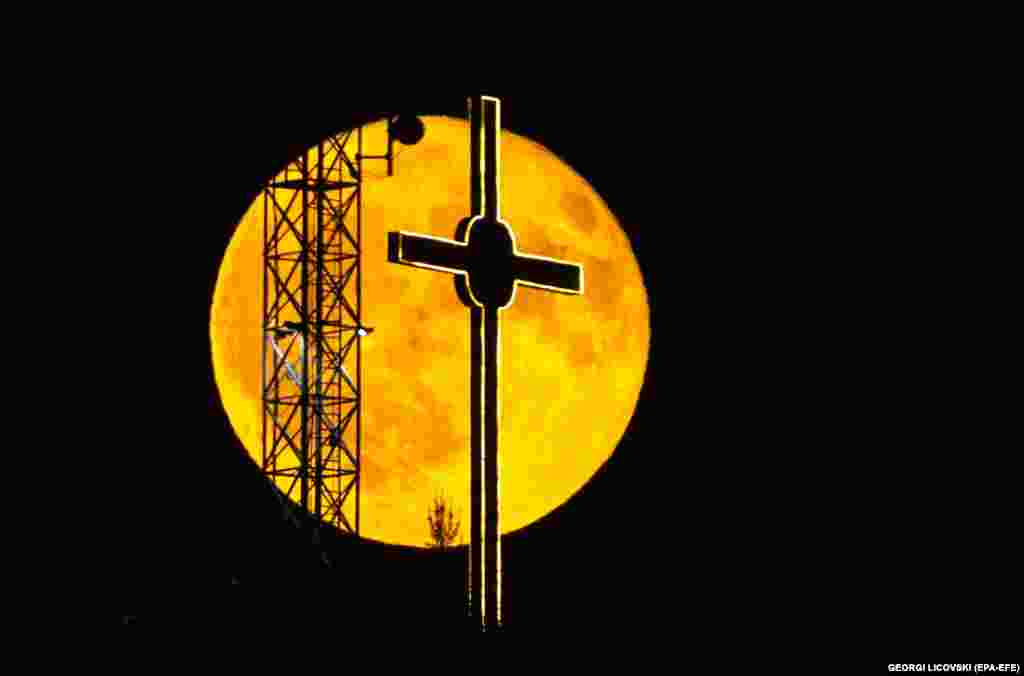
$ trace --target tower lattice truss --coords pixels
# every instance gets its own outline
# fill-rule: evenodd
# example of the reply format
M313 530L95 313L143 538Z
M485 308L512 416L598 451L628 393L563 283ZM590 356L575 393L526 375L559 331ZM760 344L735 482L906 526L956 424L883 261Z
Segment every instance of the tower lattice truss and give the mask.
M262 401L263 405L262 471L291 502L302 507L319 520L358 535L361 440L361 341L368 331L363 327L361 282L361 128L327 139L288 165L264 190Z

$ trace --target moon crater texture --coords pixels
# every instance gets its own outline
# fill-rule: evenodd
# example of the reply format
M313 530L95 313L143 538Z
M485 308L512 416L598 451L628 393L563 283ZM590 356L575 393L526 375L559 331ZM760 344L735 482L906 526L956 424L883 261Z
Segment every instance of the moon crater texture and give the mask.
M615 450L635 409L646 369L650 339L648 298L630 243L617 220L594 189L558 157L532 140L503 130L501 140L501 213L515 233L518 252L582 263L584 270L584 295L570 296L519 286L513 305L502 312L500 400L502 532L520 530L557 508L582 488ZM469 135L466 120L425 116L426 135L417 146L396 146L395 176L387 178L383 162L364 162L363 203L363 317L375 331L363 339L362 536L382 542L422 547L428 543L426 512L435 495L451 499L467 531L469 520L469 313L456 296L452 275L391 264L387 260L387 233L396 229L452 239L458 221L469 214ZM260 360L261 356L263 197L257 199L241 219L221 263L213 300L210 330L213 370L222 402L236 435L258 465L261 454ZM364 153L377 155L387 144L383 122L364 127Z

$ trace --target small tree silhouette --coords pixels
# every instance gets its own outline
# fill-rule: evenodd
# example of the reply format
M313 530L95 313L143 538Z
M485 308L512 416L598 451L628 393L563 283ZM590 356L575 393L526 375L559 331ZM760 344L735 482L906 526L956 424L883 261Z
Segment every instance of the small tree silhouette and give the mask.
M431 540L426 544L435 548L444 549L452 545L459 534L460 522L456 518L451 505L442 497L437 497L428 512L427 517Z

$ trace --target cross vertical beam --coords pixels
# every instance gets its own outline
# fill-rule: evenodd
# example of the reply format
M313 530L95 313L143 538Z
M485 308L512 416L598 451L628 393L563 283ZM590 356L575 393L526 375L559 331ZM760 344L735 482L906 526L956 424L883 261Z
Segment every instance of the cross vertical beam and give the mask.
M479 303L470 302L471 339L476 347L476 357L471 359L471 368L476 377L471 384L471 425L473 432L471 447L471 494L472 510L470 547L471 569L475 568L468 594L473 609L472 616L484 627L498 627L501 622L501 553L499 444L500 440L500 408L498 382L500 342L498 308L492 304L480 307ZM470 190L473 201L472 216L497 221L499 214L499 164L500 104L496 98L474 97L470 99L470 116L474 141L471 145L471 164L479 169ZM459 295L470 295L463 289Z
M511 228L500 219L500 102L497 98L476 96L470 99L470 173L471 215L457 224L455 241L403 232L389 232L388 250L389 262L453 273L459 298L470 308L471 370L470 377L471 527L468 572L468 600L471 617L484 629L502 626L501 593L500 450L500 311L512 303L519 284L567 294L583 294L582 266L539 256L528 256L518 253Z
M480 452L483 477L483 595L484 627L498 627L501 623L501 572L502 564L500 510L500 455L500 404L498 387L500 371L500 341L499 308L493 305L483 307L483 346L484 356L482 405L479 410L483 418L483 444Z

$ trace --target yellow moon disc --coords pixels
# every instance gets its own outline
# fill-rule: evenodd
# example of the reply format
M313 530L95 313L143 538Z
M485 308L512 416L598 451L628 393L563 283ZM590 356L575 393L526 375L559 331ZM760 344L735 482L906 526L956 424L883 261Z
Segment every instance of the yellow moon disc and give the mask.
M561 505L582 488L614 451L634 411L646 369L650 339L649 310L641 273L629 242L613 214L590 185L544 146L505 130L501 135L501 215L513 227L519 252L581 263L584 269L585 294L574 297L520 286L512 306L503 311L501 338L501 524L504 533L523 528ZM363 322L376 330L363 339L363 431L361 493L361 529L363 537L387 543L424 547L428 542L427 511L436 495L448 496L462 517L463 533L469 532L469 312L456 296L452 275L392 264L387 261L387 232L395 229L452 239L458 221L469 214L469 130L465 120L425 116L426 135L417 146L396 146L395 176L387 177L383 161L364 162L363 201ZM210 332L214 373L221 399L234 430L257 465L261 456L261 353L263 202L259 197L242 218L223 258L214 294ZM364 153L377 155L387 144L383 122L364 127Z

